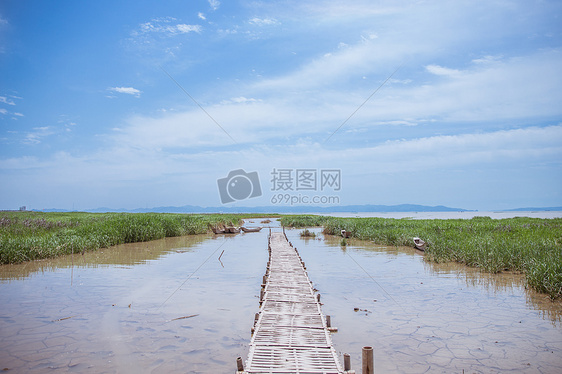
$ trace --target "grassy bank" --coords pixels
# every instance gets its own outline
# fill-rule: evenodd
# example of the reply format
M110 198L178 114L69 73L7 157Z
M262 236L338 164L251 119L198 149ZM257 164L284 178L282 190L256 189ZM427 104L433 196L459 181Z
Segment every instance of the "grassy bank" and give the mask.
M0 212L0 264L17 263L107 247L118 244L147 241L167 237L206 233L210 225L223 224L230 225L239 223L241 219L250 216L236 215L198 215L155 213L138 214L120 213L84 213L80 212L62 213L20 212Z
M340 218L316 216L286 216L281 219L282 225L297 227L323 226L326 234L339 235L342 229L351 232L352 237L373 241L378 244L413 247L412 237L421 237L427 244L425 259L438 262L453 261L484 269L489 272L498 272L506 270L524 272L529 286L536 290L548 294L552 299L562 297L562 219L515 218L496 220L486 217L478 217L468 220L459 219L437 220L390 219L380 218Z

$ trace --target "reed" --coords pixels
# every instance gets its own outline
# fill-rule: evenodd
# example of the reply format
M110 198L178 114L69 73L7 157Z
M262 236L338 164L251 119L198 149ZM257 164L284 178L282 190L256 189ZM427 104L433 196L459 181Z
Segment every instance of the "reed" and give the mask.
M454 261L495 273L503 271L515 271L524 273L529 287L547 294L553 299L562 297L562 219L542 219L522 217L498 220L487 217L476 217L472 219L424 220L375 218L343 218L312 216L288 216L281 219L282 224L287 226L304 227L310 222L314 226L323 226L326 234L339 235L343 228L355 238L373 241L378 244L398 246L413 246L413 237L421 237L427 244L425 258L430 261L441 262Z
M4 264L21 262L52 257L59 255L82 252L124 243L141 242L175 236L189 235L206 233L210 225L216 225L220 224L229 225L239 224L241 219L251 217L247 215L207 215L152 213L140 213L136 214L122 213L84 213L80 212L64 213L18 212L0 212L0 263Z
M300 237L316 238L316 234L313 232L307 229L306 229L301 232L300 233Z

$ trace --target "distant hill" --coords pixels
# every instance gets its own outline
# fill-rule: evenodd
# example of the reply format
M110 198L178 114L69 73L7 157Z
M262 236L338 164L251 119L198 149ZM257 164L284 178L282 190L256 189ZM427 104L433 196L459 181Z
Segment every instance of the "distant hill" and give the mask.
M465 209L442 206L428 206L412 204L402 204L398 205L358 205L336 206L325 207L311 206L270 206L248 207L229 206L213 207L204 207L188 205L178 207L172 206L148 208L125 209L100 208L85 210L89 212L120 212L143 213L148 212L171 213L333 213L374 212L449 212L470 211Z

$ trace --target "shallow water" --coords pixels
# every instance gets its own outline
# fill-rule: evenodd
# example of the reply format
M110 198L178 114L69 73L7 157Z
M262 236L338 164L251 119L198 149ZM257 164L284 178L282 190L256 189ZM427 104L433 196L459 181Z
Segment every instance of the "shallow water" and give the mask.
M246 358L254 314L259 310L258 298L267 260L267 228L260 232L232 236L208 235L165 239L146 243L123 245L86 254L0 267L0 367L16 372L165 373L234 373L236 356ZM551 303L546 297L525 290L523 276L516 274L487 274L455 264L434 264L423 261L423 255L409 248L382 247L349 239L347 248L340 247L340 238L319 236L322 240L299 238L300 230L287 230L288 237L298 249L307 266L311 280L322 295L323 311L332 316L332 324L340 329L333 337L337 352L351 354L353 368L360 370L361 346L374 346L376 371L383 373L497 373L501 372L562 373L562 302Z
M70 257L21 265L1 267L0 302L0 368L12 368L14 372L41 373L46 371L63 372L116 373L172 372L209 373L233 372L237 355L246 356L252 320L257 308L263 270L267 261L266 234L241 234L236 236L201 236L163 239L147 243L122 245L92 253ZM144 251L146 259L137 255Z
M488 373L558 373L562 372L562 302L553 303L545 296L526 290L523 276L511 273L490 275L458 264L437 264L425 262L421 253L410 248L386 248L348 239L347 249L339 246L341 238L331 237L323 241L309 240L301 241L291 231L289 236L293 242L300 241L299 251L307 264L310 276L322 296L324 313L332 315L332 324L340 329L333 337L337 351L351 353L354 368L360 368L361 346L374 346L376 371L386 373Z

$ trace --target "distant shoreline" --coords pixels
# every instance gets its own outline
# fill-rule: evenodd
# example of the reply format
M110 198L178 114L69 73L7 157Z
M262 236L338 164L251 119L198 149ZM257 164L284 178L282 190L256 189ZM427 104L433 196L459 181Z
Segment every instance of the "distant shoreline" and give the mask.
M247 208L239 207L231 207L230 209L218 208L211 208L189 207L192 209L182 209L183 207L161 207L163 208L141 209L128 210L124 209L108 209L100 208L91 210L77 211L84 213L163 213L190 214L211 214L230 215L251 214L267 216L270 215L315 215L348 218L356 217L363 218L375 217L401 219L405 218L416 219L470 219L474 217L482 217L486 216L495 219L523 217L546 219L557 218L562 218L562 211L558 208L555 210L508 210L488 211L466 210L450 210L388 211L363 211L351 209L348 211L330 211L326 208L316 211L312 210L302 211L286 209L279 209L279 207L271 207L271 210L267 210L267 207L251 207ZM29 210L26 212L60 213L69 213L73 211L58 209L46 209L44 210ZM17 212L17 210L0 210L0 212Z
M302 213L303 215L307 214L311 214L345 218L350 217L356 217L365 218L370 217L391 218L400 219L404 218L419 219L470 219L474 217L479 217L486 216L495 219L499 219L521 217L539 218L543 219L562 218L562 211L492 211L488 212L484 211L462 211L458 212L357 212L317 213Z

